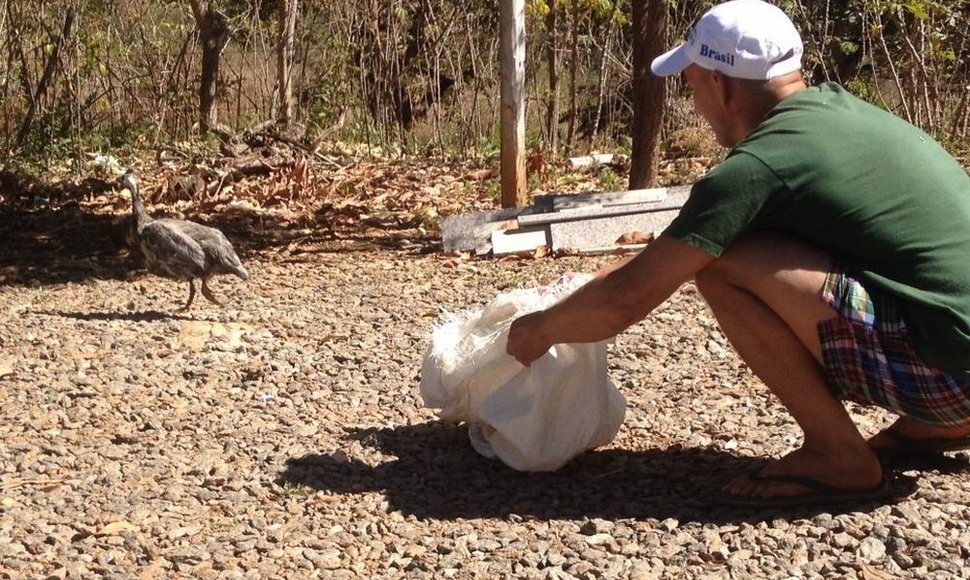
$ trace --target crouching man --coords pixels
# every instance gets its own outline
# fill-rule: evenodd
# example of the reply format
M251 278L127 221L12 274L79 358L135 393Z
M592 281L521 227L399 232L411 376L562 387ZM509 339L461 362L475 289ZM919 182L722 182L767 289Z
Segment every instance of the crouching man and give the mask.
M752 474L739 474L721 490L725 502L742 506L787 506L882 498L891 493L879 458L970 447L970 176L938 143L917 128L856 98L832 82L808 88L801 73L802 42L792 22L780 9L761 0L734 0L714 6L693 27L686 42L655 59L651 70L660 77L682 73L693 92L694 105L729 152L725 160L695 184L681 212L660 237L633 257L602 269L596 278L562 303L513 322L506 351L526 366L541 356L554 344L606 340L642 319L687 281L694 281L739 355L785 406L804 432L803 446ZM900 416L890 428L866 441L841 403L845 400L883 407Z

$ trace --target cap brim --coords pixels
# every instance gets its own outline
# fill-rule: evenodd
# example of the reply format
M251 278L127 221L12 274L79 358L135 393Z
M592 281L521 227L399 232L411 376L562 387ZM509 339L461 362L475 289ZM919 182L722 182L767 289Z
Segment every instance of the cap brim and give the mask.
M687 44L684 43L655 58L652 62L651 67L652 73L657 76L664 77L679 73L692 64L687 51Z

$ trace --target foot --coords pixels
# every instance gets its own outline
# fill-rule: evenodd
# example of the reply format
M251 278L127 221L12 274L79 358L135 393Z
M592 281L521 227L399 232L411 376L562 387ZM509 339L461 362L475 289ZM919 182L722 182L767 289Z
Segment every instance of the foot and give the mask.
M970 424L960 427L937 426L919 422L909 417L900 417L893 425L871 437L868 441L869 446L875 451L891 449L900 445L900 440L919 441L943 440L952 439L956 440L970 437Z
M876 489L883 480L883 473L876 455L869 449L847 450L835 455L823 454L811 448L803 447L764 467L755 477L746 474L734 478L721 489L724 493L741 498L773 498L792 497L818 493L818 485L808 485L794 481L786 481L784 476L793 476L807 479L830 488L846 491L866 491Z
M189 280L189 295L187 301L183 307L179 309L179 312L187 312L191 305L195 296L195 288L193 280Z
M896 462L919 461L941 457L941 453L966 450L970 449L970 426L958 427L937 426L921 423L907 417L902 417L889 427L883 430L868 440L868 445L884 463L891 464Z
M201 286L201 290L204 297L211 302L217 305L223 304L217 299L216 299L208 285L206 280L203 279Z

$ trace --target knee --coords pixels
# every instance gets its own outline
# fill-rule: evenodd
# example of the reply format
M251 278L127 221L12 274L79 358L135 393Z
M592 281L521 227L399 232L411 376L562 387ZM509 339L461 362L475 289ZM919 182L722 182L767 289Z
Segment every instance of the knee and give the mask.
M765 275L769 272L761 270L771 261L771 255L779 251L780 236L758 232L754 232L742 236L725 249L722 254L695 275L695 283L702 295L708 298L735 287L748 287L756 283L758 275Z
M709 301L711 297L717 296L720 293L728 286L728 274L725 262L723 258L719 258L709 263L705 268L695 274L694 281L699 292Z

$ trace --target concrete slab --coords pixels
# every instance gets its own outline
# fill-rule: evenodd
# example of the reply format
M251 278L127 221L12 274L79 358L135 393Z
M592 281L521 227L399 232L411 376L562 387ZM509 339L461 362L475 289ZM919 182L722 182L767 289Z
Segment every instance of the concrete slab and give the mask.
M627 215L660 211L682 208L682 204L670 204L662 202L660 203L634 203L604 207L596 205L571 208L553 212L519 216L516 222L521 226L529 226L570 221L575 221L623 216Z
M449 216L444 217L441 222L442 241L444 252L473 251L480 255L486 254L491 251L491 232L498 230L509 228L509 220L514 220L521 215L527 215L542 212L540 208L532 207L523 208L509 208Z
M588 248L603 248L616 245L616 241L624 234L636 231L658 235L667 227L680 211L679 207L665 210L573 221L556 222L548 224L552 251L568 250L581 251Z
M626 191L598 193L574 194L557 194L551 196L553 209L556 211L595 204L606 206L634 203L661 202L667 198L668 188L651 188Z
M502 244L499 252L508 253L526 251L547 244L554 250L569 249L582 251L591 248L600 249L614 247L617 239L624 234L636 231L658 235L673 219L689 196L690 186L671 187L619 192L584 194L563 194L536 196L534 205L526 208L510 208L444 217L441 223L443 245L446 252L473 251L480 256L494 251L494 241Z
M683 185L681 186L667 187L667 197L665 201L667 204L682 206L686 202L689 197L692 185Z

